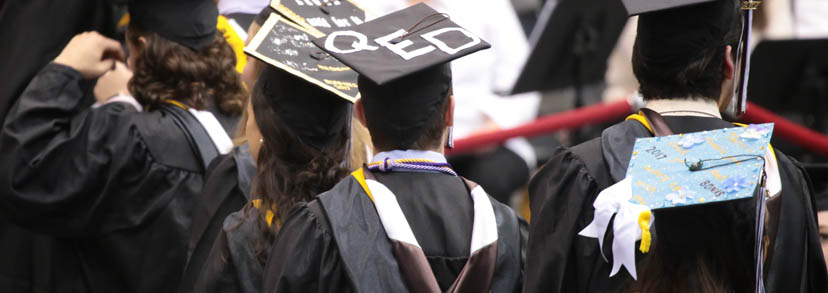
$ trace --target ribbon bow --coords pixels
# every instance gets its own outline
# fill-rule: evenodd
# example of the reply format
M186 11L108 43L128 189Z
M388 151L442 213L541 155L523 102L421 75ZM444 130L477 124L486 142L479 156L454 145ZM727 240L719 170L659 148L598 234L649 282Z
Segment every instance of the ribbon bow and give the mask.
M643 205L630 202L632 195L632 179L631 175L600 192L593 205L595 209L594 220L586 227L578 235L598 239L602 257L607 261L606 257L603 252L603 242L611 217L616 214L613 226L614 237L612 245L613 259L610 277L615 276L623 265L633 278L637 280L635 257L635 242L641 238L640 250L645 253L649 251L651 237L649 228L654 220L649 207Z

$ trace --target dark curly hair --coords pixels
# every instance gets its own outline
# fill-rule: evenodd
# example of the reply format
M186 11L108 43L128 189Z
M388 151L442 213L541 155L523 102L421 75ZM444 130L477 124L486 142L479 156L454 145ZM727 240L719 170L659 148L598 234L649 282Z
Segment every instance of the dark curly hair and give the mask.
M261 209L274 209L273 229L264 224L264 237L255 247L260 262L266 262L266 254L274 237L278 223L284 220L298 203L311 201L319 194L330 189L349 172L343 164L346 156L349 128L344 124L323 148L318 149L302 141L300 137L289 128L274 108L274 100L280 100L263 94L260 78L253 90L252 99L253 114L263 139L257 162L257 174L253 181L251 190L252 198L261 200ZM312 96L331 95L322 89L287 73L278 74L278 80L270 81L273 86L285 86L293 95L308 99ZM260 219L266 223L266 212L259 211ZM248 210L254 208L248 204Z
M174 99L196 109L203 110L207 108L210 100L222 113L230 115L240 114L244 109L248 96L238 73L235 69L236 60L233 50L220 33L217 33L214 41L197 52L164 38L152 31L133 23L128 26L127 41L140 48L137 53L132 69L134 74L129 83L129 90L138 101L146 107L152 108L160 106L168 99ZM139 40L140 36L146 39L145 47Z

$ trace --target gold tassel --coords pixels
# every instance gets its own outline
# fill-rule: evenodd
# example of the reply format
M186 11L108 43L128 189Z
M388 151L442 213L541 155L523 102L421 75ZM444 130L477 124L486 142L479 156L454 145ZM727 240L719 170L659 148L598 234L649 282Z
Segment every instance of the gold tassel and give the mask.
M648 253L650 249L651 243L650 223L651 215L651 211L645 211L639 214L638 223L642 231L640 246L639 248L642 253Z

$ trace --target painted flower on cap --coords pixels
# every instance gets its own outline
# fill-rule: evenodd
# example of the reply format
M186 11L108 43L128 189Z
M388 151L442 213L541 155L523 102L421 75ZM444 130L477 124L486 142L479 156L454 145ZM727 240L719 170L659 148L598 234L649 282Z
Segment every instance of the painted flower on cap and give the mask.
M664 199L668 201L674 206L687 204L689 200L693 200L696 194L695 192L686 187L682 187L682 188L673 193L668 194Z
M764 124L752 124L739 136L746 139L758 139L766 137L770 133L771 129L770 125Z
M689 135L683 135L681 141L680 139L679 144L682 148L686 149L690 149L697 145L704 143L705 140L701 136L692 134L687 134Z
M726 192L731 193L736 193L743 189L752 186L746 178L742 176L736 177L729 177L723 181L723 188Z

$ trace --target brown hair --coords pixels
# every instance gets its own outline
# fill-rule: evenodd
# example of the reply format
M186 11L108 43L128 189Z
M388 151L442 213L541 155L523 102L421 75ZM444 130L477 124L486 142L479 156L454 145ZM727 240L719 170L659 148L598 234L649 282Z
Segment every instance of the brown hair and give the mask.
M235 68L236 60L233 50L219 32L214 41L200 50L195 51L162 37L154 32L132 23L128 26L127 41L141 49L137 53L132 69L134 74L129 83L129 90L140 103L149 108L158 107L168 99L174 99L196 109L203 110L207 108L210 99L223 114L241 114L247 99L247 93ZM146 38L146 45L142 45L138 37Z
M373 152L373 147L370 134L367 128L356 118L352 118L351 125L351 148L349 156L349 170L355 170L360 168L365 164L369 163L370 158L367 152L369 151Z
M723 73L722 68L725 61L725 49L729 44L732 48L731 55L735 63L738 55L737 47L741 36L741 22L739 16L738 1L728 0L712 4L696 5L688 8L668 10L650 13L639 17L638 31L633 48L632 57L632 69L640 85L639 91L645 100L681 98L697 98L718 101L722 91ZM720 28L724 32L716 33L709 28L680 20L696 15L706 15L710 13L710 6L719 7L714 5L723 5L721 9L726 9L732 20L727 27ZM674 35L685 35L693 39L696 35L717 36L721 34L721 43L711 43L693 50L677 41ZM668 35L665 31L670 31Z
M446 122L448 108L450 104L450 98L453 94L451 90L450 90L447 97L443 99L443 100L438 107L439 110L431 117L425 126L421 136L408 148L413 149L426 150L439 148L442 144L444 132L446 128Z
M450 88L447 94L437 106L437 109L422 127L420 136L412 143L408 145L400 145L400 138L391 136L386 137L381 134L390 134L382 129L376 126L384 121L375 121L366 117L367 123L367 127L371 134L371 140L376 151L383 151L413 149L426 150L439 148L443 140L443 136L446 128L446 119L450 104L450 100L454 91ZM366 112L366 116L370 115Z
M329 94L324 89L308 83L293 75L279 70L275 70L271 73L274 80L262 81L261 77L253 89L252 104L255 120L263 138L257 161L257 174L252 183L251 198L261 199L261 210L274 210L273 228L263 225L263 239L256 244L255 250L260 262L264 263L271 242L275 235L276 228L280 222L287 218L290 212L298 203L311 201L317 195L332 188L337 182L347 175L348 171L343 164L346 156L349 128L344 124L329 141L319 149L305 143L280 117L274 107L278 97L270 97L266 95L288 92L297 97L309 98L322 95L325 99ZM260 212L260 220L267 224L266 212ZM269 83L267 93L263 93L263 82ZM280 91L275 87L283 87Z

